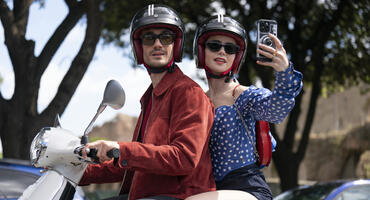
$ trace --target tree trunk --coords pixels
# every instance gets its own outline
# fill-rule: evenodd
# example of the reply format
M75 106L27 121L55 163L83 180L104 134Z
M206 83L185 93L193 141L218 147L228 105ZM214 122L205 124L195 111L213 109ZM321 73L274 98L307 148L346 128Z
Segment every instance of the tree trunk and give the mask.
M34 57L34 42L25 39L25 33L27 24L29 4L23 4L19 1L14 1L14 12L9 9L3 0L0 0L0 17L3 24L5 36L5 40L13 66L15 77L15 87L13 97L9 100L5 100L0 93L0 133L3 149L3 157L29 160L29 150L31 142L34 137L42 127L49 127L53 125L54 119L57 113L62 114L64 111L86 71L94 55L100 36L103 25L103 21L99 8L100 0L76 1L65 1L69 8L69 12L63 21L58 27L53 34L38 57ZM37 103L39 88L41 77L56 52L65 38L84 14L87 16L87 26L84 40L67 73L60 84L56 95L46 109L41 113L37 113Z
M40 120L34 120L34 117L27 117L19 115L20 114L10 112L6 119L7 123L3 126L1 131L3 132L2 138L3 152L3 158L13 158L20 159L29 160L29 154L30 144L35 135L39 132L39 127L47 126L51 126L50 125Z
M299 164L291 164L291 161L293 160L289 160L290 162L289 164L285 164L284 167L280 167L280 170L278 171L279 175L279 177L286 177L280 179L281 189L283 191L285 191L295 187L298 186L298 178Z
M276 150L273 154L274 163L276 166L276 168L280 178L280 186L282 191L285 191L292 188L296 187L298 184L298 176L299 162L294 153L290 150L285 147L284 144L279 144L276 149Z

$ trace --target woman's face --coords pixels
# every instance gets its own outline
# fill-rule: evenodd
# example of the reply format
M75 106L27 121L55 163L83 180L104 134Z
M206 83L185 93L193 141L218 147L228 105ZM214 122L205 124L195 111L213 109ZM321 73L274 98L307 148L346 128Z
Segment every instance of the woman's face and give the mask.
M219 35L214 35L216 36L211 36L207 39L205 47L205 63L208 68L215 74L219 74L228 70L232 65L235 58L235 56L238 51L239 50L235 40L232 38L227 36ZM221 47L220 49L220 45L224 45Z

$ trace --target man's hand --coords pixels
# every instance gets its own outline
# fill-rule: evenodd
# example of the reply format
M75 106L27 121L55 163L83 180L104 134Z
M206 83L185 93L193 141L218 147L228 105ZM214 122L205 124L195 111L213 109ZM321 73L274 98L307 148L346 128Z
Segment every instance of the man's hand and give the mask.
M260 43L257 50L259 54L263 55L268 58L272 59L272 61L271 62L267 62L257 61L257 64L273 67L276 72L284 71L289 67L289 63L286 52L281 43L279 39L275 36L269 33L269 37L271 37L275 44L276 49L273 48L269 46Z
M100 159L97 161L102 162L109 161L113 158L111 158L107 156L107 152L115 148L118 149L120 149L120 147L118 143L114 141L111 141L99 140L94 142L86 144L84 150L83 148L82 155L85 160L87 158L86 149L86 148L91 149L95 149L97 150L97 154L96 156Z

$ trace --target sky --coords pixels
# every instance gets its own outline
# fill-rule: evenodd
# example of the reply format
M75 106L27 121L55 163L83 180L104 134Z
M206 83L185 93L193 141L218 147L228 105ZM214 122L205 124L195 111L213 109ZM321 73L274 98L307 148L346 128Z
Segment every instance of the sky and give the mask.
M100 115L95 124L100 125L113 118L119 113L121 113L133 116L138 116L140 112L140 105L139 100L151 82L147 72L144 68L134 69L131 66L131 60L123 54L131 51L128 49L124 50L111 45L102 45L102 41L100 41L95 53L94 58L65 111L61 117L61 124L63 128L70 130L77 135L81 135L95 114L102 99L105 86L109 80L114 79L120 82L126 94L126 101L124 107L119 110L108 108ZM50 102L55 95L59 84L67 71L83 40L86 26L83 22L79 22L69 34L51 61L41 80L38 103L38 111L41 112ZM31 5L29 21L26 35L26 39L35 41L35 55L38 56L44 46L58 25L62 22L68 11L63 1L45 1L45 7L41 8L36 2ZM14 90L14 76L12 67L6 47L4 43L4 31L2 25L0 27L0 75L3 79L0 90L4 98L8 99L11 98ZM195 80L206 91L208 86L196 76L199 70L196 69L194 60L185 59L178 65L183 72Z

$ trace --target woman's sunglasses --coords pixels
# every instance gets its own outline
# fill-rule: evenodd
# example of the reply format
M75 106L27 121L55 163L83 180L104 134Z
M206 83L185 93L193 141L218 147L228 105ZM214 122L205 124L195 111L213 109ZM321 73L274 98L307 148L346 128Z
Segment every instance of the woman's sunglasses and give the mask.
M175 38L175 34L173 33L168 32L164 32L159 34L158 35L151 32L150 32L142 35L141 38L142 44L149 46L150 46L154 44L156 39L158 38L159 39L161 44L164 45L169 45L173 43Z
M226 53L232 55L230 54L235 54L240 51L240 47L238 45L231 43L222 44L222 42L218 40L211 40L206 42L206 46L209 50L213 52L218 52L223 46Z

